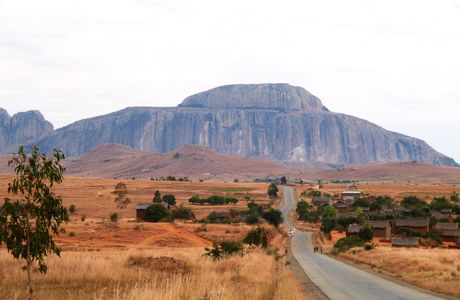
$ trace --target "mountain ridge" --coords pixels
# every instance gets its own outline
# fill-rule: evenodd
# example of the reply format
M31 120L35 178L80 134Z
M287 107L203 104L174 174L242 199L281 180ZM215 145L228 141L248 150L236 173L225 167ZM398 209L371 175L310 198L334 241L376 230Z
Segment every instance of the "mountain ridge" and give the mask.
M231 85L219 87L187 97L178 107L130 107L109 114L81 120L54 131L34 140L45 151L50 151L54 148L62 149L68 156L77 157L101 144L123 144L142 151L157 153L169 152L189 144L200 145L224 153L258 157L268 157L294 165L301 166L316 163L335 165L414 161L436 165L459 166L454 160L436 151L425 142L418 139L387 130L366 120L347 115L329 111L316 96L312 95L302 88L284 84L261 84L259 85Z

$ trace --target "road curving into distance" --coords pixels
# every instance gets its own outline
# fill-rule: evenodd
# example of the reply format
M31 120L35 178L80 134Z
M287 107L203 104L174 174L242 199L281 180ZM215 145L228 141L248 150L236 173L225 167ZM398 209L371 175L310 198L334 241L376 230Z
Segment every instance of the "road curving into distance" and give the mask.
M442 299L398 284L354 267L334 259L330 257L313 252L311 239L313 233L296 230L296 234L291 238L291 250L293 255L296 259L311 281L328 297L332 300L406 300L425 300ZM290 220L289 215L296 205L294 193L292 187L284 187L284 202L281 208L285 221L283 221L288 231L294 228Z

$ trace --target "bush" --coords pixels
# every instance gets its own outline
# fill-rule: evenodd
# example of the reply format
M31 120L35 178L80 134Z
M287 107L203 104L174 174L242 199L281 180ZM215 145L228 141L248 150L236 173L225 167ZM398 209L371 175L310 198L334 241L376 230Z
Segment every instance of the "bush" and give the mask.
M253 225L259 223L259 216L256 214L251 214L247 216L245 220L246 224L251 225Z
M263 248L267 248L268 246L268 239L269 235L268 231L264 228L263 227L259 227L247 233L246 237L243 239L243 243L251 245L261 246Z
M168 218L169 214L168 210L163 206L165 205L155 203L155 204L150 205L145 212L145 221L152 222L158 222L162 220Z
M374 234L372 228L368 226L364 226L359 232L358 236L364 241L369 241L373 239Z
M247 205L251 213L256 213L260 215L264 214L263 213L263 206L258 204L253 201L252 201L247 204Z
M271 183L269 186L267 193L269 197L276 198L278 195L279 190L277 186L275 185L277 184Z
M364 247L365 250L368 251L375 249L375 245L373 244L366 244Z
M74 237L77 235L73 232L70 232L69 235L69 237Z
M271 224L277 227L283 222L283 219L281 211L271 208L267 211L262 214L262 217L266 220Z
M112 213L109 218L110 218L110 221L114 223L118 221L119 217L120 216L116 213Z
M214 242L212 248L205 248L205 256L209 256L213 258L214 259L220 259L227 255L229 256L232 255L238 254L243 252L243 244L239 241L221 241L220 243Z
M172 211L171 216L173 219L177 219L188 220L193 219L193 213L191 209L186 207L182 205L179 206Z
M86 219L86 215L82 215L84 216L81 216L81 222L84 222Z
M168 204L168 208L169 210L170 206L175 206L176 204L176 199L174 195L173 195L167 194L169 195L164 195L162 198L163 202L164 202Z
M75 205L71 204L69 207L69 212L72 214L74 214L76 210L76 209Z
M345 252L352 248L357 247L363 247L364 243L362 239L356 236L351 236L349 237L343 238L337 241L333 248L339 252Z

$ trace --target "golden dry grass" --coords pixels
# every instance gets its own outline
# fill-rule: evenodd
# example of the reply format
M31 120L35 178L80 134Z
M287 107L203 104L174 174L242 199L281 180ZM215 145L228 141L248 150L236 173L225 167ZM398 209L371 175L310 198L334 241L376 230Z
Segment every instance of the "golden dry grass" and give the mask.
M145 250L86 252L62 252L62 258L52 257L48 259L49 272L45 275L34 274L35 299L194 299L281 299L285 300L306 299L299 284L290 271L276 262L274 258L261 251L254 251L243 256L237 256L215 261L202 256L203 250L198 248L184 249L162 248L164 249ZM5 251L0 251L0 299L25 299L25 275L20 269L20 264L12 259ZM173 257L177 263L177 271L173 265L165 268L161 266L155 267L149 257ZM135 264L129 264L133 257L137 260ZM142 263L144 261L148 262L144 268Z
M178 205L182 203L188 204L188 199L194 195L198 195L204 198L214 194L229 197L235 197L241 201L235 205L231 204L222 206L200 205L194 205L190 206L194 212L197 218L203 218L213 211L220 211L232 209L242 209L248 207L243 196L248 195L258 203L268 203L269 200L266 194L268 185L264 183L236 183L214 182L190 182L168 181L134 180L123 180L92 178L82 178L66 177L65 181L61 184L55 186L55 193L63 197L64 205L68 207L72 204L76 206L76 217L85 216L88 218L106 218L113 212L117 212L124 218L135 218L135 207L136 203L147 203L151 202L155 191L159 189L162 195L168 194L172 194L176 196ZM118 182L125 182L128 190L128 196L133 202L125 209L118 209L114 201L114 197L111 193ZM15 177L9 174L0 174L0 199L10 196L7 192L8 183Z
M378 247L371 251L366 251L362 249L353 249L348 252L340 255L342 257L360 263L366 264L408 282L429 290L451 295L456 296L460 296L460 251L455 249L427 249L417 248L413 249L384 247Z

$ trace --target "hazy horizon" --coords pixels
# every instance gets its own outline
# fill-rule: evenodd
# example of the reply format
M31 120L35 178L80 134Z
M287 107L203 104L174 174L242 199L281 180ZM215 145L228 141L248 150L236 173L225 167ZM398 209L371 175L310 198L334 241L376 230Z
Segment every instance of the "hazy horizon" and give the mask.
M438 151L460 162L460 140L454 138L460 129L459 115L460 85L460 42L456 37L460 36L460 3L456 1L352 1L287 1L281 5L274 1L248 1L236 0L231 2L138 0L62 1L0 0L0 106L12 114L22 111L37 109L58 128L78 120L119 110L129 106L177 106L186 96L226 84L280 82L303 87L316 96L332 111L351 115L368 120L385 128L424 140Z

